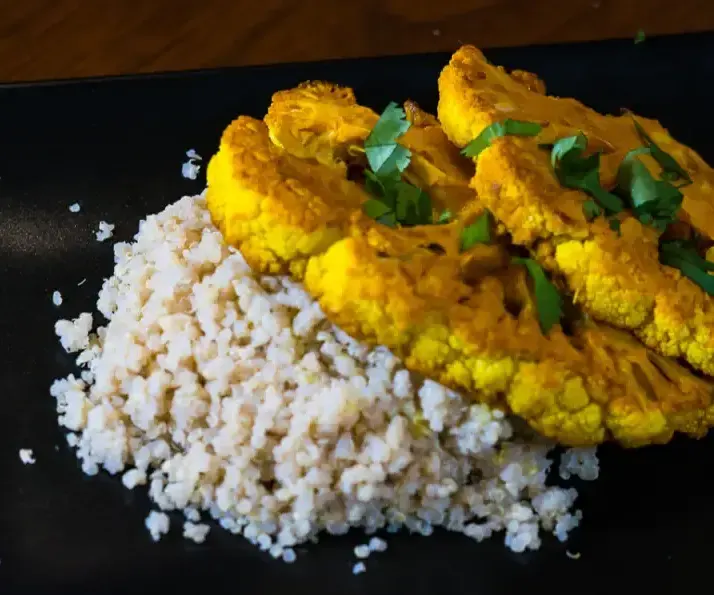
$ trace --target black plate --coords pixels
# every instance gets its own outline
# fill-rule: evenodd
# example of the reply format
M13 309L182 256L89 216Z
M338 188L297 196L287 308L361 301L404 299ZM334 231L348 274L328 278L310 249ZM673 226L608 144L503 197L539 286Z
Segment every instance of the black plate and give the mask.
M165 593L205 588L204 593L423 594L438 592L489 595L547 590L551 593L692 593L710 577L710 539L714 532L714 516L709 475L713 441L678 441L666 447L627 452L610 447L602 449L602 479L580 491L585 520L567 547L583 555L578 561L567 558L564 546L549 539L539 552L520 555L507 552L500 537L479 545L461 536L439 533L431 538L403 535L390 538L388 552L370 560L367 573L356 578L350 573L357 536L323 539L319 546L308 546L294 566L276 562L241 539L215 529L203 547L172 537L155 546L142 526L149 504L144 492L124 490L117 477L84 477L58 429L48 387L53 379L71 372L71 359L61 352L53 335L53 321L92 308L102 279L112 271L112 246L94 241L93 233L100 219L117 223L116 237L129 239L139 219L203 185L180 177L185 150L194 147L207 158L215 149L222 129L239 112L262 117L272 92L307 79L328 79L355 87L361 102L380 110L389 100L415 99L430 111L436 107L436 77L447 55L422 56L239 69L160 76L5 87L0 89L0 309L0 593L72 592L78 595L163 589ZM711 83L714 79L714 35L654 39L637 46L630 41L488 52L493 61L541 73L553 94L574 95L606 112L626 107L661 120L674 134L714 162ZM34 448L38 463L24 467L17 456L20 447ZM50 303L53 289L61 289L66 303L58 310ZM81 202L81 214L69 214L68 204Z

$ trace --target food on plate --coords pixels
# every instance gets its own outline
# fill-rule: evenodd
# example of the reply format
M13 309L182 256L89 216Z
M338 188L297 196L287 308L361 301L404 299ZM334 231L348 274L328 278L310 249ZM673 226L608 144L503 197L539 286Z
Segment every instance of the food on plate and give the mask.
M657 122L633 116L601 117L573 100L550 98L537 75L491 67L477 49L459 49L440 77L439 120L412 102L388 104L381 114L358 104L352 89L315 81L275 93L263 121L241 115L227 127L207 169L208 189L200 196L186 197L142 221L132 242L115 244L115 273L104 282L96 306L108 323L95 329L92 313L57 322L55 330L65 351L76 354L80 372L52 384L60 422L86 473L120 473L127 489L146 484L155 507L144 523L154 541L171 531L171 511L182 512L182 536L199 543L210 537L205 515L285 562L294 563L300 543L362 526L368 534L404 528L427 536L440 526L480 541L501 530L513 552L539 548L543 530L563 541L580 520L575 489L550 486L546 481L555 442L570 446L560 460L560 478L596 479L600 469L593 446L610 439L629 447L668 442L676 431L700 438L713 423L709 292L714 294L710 170L694 152L674 142ZM355 547L354 574L366 571L368 554L387 548L381 537Z
M439 117L450 140L464 148L490 128L509 122L536 124L539 130L529 137L507 131L474 156L477 168L472 184L481 205L490 209L510 233L514 242L528 248L543 266L566 282L576 304L592 317L630 331L658 353L686 360L690 365L710 375L714 373L714 278L709 273L714 267L707 259L707 251L714 243L714 172L694 151L675 141L657 121L625 113L619 116L603 116L573 100L544 95L544 89L525 86L520 76L512 77L502 68L490 64L478 49L467 45L456 52L439 78Z
M289 273L303 283L330 319L355 338L393 349L410 369L467 394L476 401L502 407L526 419L539 433L569 445L595 444L613 438L628 446L668 441L675 430L701 437L711 424L712 385L676 362L649 351L628 335L593 320L568 303L525 250L514 243L506 227L492 218L469 184L475 170L450 143L436 120L409 102L403 110L390 105L381 116L358 104L351 90L324 83L311 83L275 94L264 122L241 116L226 129L219 150L209 163L207 201L215 222L229 243L237 247L255 269L269 273ZM535 81L521 73L520 78L537 88ZM400 216L399 200L407 203ZM416 205L410 218L407 208Z

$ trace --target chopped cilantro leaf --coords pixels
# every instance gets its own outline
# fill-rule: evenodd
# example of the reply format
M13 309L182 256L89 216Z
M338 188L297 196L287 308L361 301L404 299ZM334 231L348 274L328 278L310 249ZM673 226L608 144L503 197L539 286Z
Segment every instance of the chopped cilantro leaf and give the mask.
M659 250L660 262L664 265L679 269L683 275L687 277L695 283L710 295L714 295L714 277L708 273L714 271L714 263L711 262L701 257L690 243L679 240L664 241L660 243Z
M609 221L609 226L611 230L615 231L618 235L619 236L620 234L621 222L619 219L615 218L610 218Z
M610 214L618 213L623 210L624 204L620 198L604 189L601 185L599 176L600 154L596 153L584 158L583 154L587 146L587 138L580 132L578 135L562 138L555 142L551 148L551 162L557 178L562 185L569 188L582 190L592 197L598 207ZM587 215L595 210L591 207L585 207Z
M370 167L376 175L381 176L404 171L410 162L411 155L410 151L396 142L410 127L411 123L406 120L405 111L392 101L385 109L364 143L365 153Z
M683 197L682 193L668 181L655 179L645 165L637 157L643 154L651 153L651 147L642 147L628 152L618 168L617 177L618 188L628 199L634 215L643 223L662 231L671 223L676 222L676 216L682 203Z
M464 147L461 154L472 158L476 157L485 149L489 146L494 139L511 135L514 136L536 136L541 132L542 126L537 123L507 119L500 122L494 123L488 126L474 139Z
M601 215L603 211L601 207L593 200L589 199L583 203L583 212L587 220L590 221Z
M402 181L395 183L396 199L396 216L398 221L404 225L409 225L432 224L432 210L430 197L423 191L415 186Z
M365 142L364 149L370 169L365 170L365 188L375 198L365 202L364 209L365 213L379 222L389 226L429 224L433 222L431 199L427 193L402 179L402 173L410 163L411 157L410 151L397 143L397 139L410 128L403 109L391 102L384 111Z
M640 138L652 156L662 168L663 172L661 178L665 181L676 181L680 179L690 183L692 182L691 178L687 172L672 156L661 149L652 139L638 122L634 120L635 127Z
M486 209L473 223L467 226L462 230L460 246L462 252L467 250L476 244L481 243L488 243L491 239L490 231L491 221L490 212Z
M635 35L634 39L634 43L637 44L643 43L646 39L646 35L644 31L645 30L639 29Z
M437 223L441 224L445 224L450 222L453 216L452 212L448 209L446 209L440 214L438 218Z
M368 199L363 205L364 212L370 217L376 220L382 217L387 214L392 212L392 209L384 203L378 200L374 199Z
M528 258L514 258L513 263L524 265L533 281L535 298L540 325L543 333L547 334L553 326L559 322L563 315L563 301L561 295L548 278L540 265L532 259Z
M563 138L558 140L553 144L551 152L551 163L553 168L556 169L560 161L573 151L575 151L574 155L580 156L587 146L587 139L584 134L580 133L577 135Z

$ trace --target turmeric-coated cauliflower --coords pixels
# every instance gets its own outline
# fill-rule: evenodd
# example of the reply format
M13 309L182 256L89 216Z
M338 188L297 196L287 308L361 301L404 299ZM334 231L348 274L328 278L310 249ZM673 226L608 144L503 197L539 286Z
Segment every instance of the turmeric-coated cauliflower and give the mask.
M590 198L584 191L564 188L554 176L549 155L541 146L581 132L587 137L589 149L602 152L600 180L605 189L614 186L618 167L627 153L643 145L631 114L614 117L599 114L573 99L563 99L544 95L544 88L523 74L509 75L503 68L490 65L478 49L467 45L456 52L439 77L439 117L446 133L457 146L463 147L492 124L507 119L535 122L543 126L542 132L534 138L511 136L496 139L478 156L472 185L481 204L491 210L510 232L515 242L531 249L544 267L565 280L577 304L594 318L631 331L662 355L680 357L707 374L714 375L714 300L677 269L660 264L658 248L660 234L625 212L619 215L621 228L615 231L603 216L588 222L583 212L583 203ZM714 171L692 150L676 142L657 121L637 117L637 121L656 144L676 159L694 182L680 189L684 196L679 216L683 224L711 243L714 238ZM661 169L651 155L638 157L657 176Z
M458 209L452 223L393 229L375 222L362 212L362 204L371 197L351 170L360 164L360 148L378 117L356 103L350 91L323 82L276 94L265 123L241 116L225 130L219 151L209 163L207 202L214 219L229 243L240 249L254 269L274 273L288 273L305 284L330 319L356 338L391 348L413 370L518 415L544 435L571 445L595 444L613 438L629 446L668 441L675 430L701 436L711 424L712 386L673 361L653 354L628 335L575 315L568 335L557 325L545 336L541 331L530 285L523 267L512 263L513 247L505 236L462 252L460 244L461 231L482 212L469 183L472 170L449 144L435 119L409 103L405 109L414 126L400 140L415 156L405 173L411 182Z

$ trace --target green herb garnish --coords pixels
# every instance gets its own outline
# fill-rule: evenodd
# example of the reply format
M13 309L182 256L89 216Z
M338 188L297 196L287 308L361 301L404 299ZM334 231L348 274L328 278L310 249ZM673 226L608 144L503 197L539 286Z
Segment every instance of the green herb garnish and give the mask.
M634 40L634 44L639 44L645 41L646 39L646 35L644 31L645 30L639 29L635 35Z
M618 219L613 217L609 219L609 226L611 230L616 232L619 236L621 232L620 233L621 227L621 221Z
M465 227L461 232L460 247L462 252L467 250L476 244L481 243L489 243L491 239L490 231L491 221L490 211L485 210L473 223Z
M461 154L472 158L476 157L485 149L490 146L491 142L495 139L507 136L536 136L541 132L542 126L537 123L507 119L500 122L494 123L488 126L474 139L464 147Z
M660 262L664 265L679 269L683 275L687 277L699 286L709 295L714 295L714 276L707 274L714 271L714 264L699 255L694 247L691 243L680 240L672 240L660 242L659 251Z
M439 224L445 224L450 222L453 216L452 212L448 209L445 209L439 216L437 222Z
M374 198L365 202L363 208L366 214L381 223L389 226L431 224L433 220L431 200L427 193L402 179L402 174L411 161L411 152L396 141L409 129L411 124L407 121L404 110L392 102L387 106L364 143L364 149L370 169L365 171L365 188Z
M662 168L662 180L669 181L685 180L688 184L692 182L691 178L687 172L672 156L661 149L652 139L638 122L634 119L634 125L641 140L652 156Z
M590 221L603 214L603 210L594 200L590 199L583 202L583 212L587 220Z
M397 143L397 139L409 129L411 124L407 121L404 110L395 103L390 101L364 143L365 153L370 167L376 176L381 177L404 171L410 162L411 154L409 150Z
M394 184L393 188L396 193L396 217L398 222L403 225L409 226L425 224L431 224L433 221L433 217L431 201L429 195L421 189L406 182L400 180Z
M662 232L671 223L675 221L683 199L682 193L668 181L655 179L645 165L637 157L643 154L652 154L652 147L643 147L629 151L618 168L617 179L618 189L627 196L633 213L639 221Z
M547 334L553 326L559 322L563 315L563 301L561 295L548 278L540 265L532 259L528 258L514 258L513 263L524 265L533 281L535 298L540 325L543 333Z
M551 150L551 162L557 178L562 185L568 188L581 190L587 193L594 201L595 206L609 214L620 213L624 208L624 204L620 198L604 189L601 184L599 176L600 154L596 153L586 157L582 156L587 147L587 138L581 133L577 135L560 139L553 144ZM590 220L595 214L596 210L592 204L593 200L584 204L584 215Z

